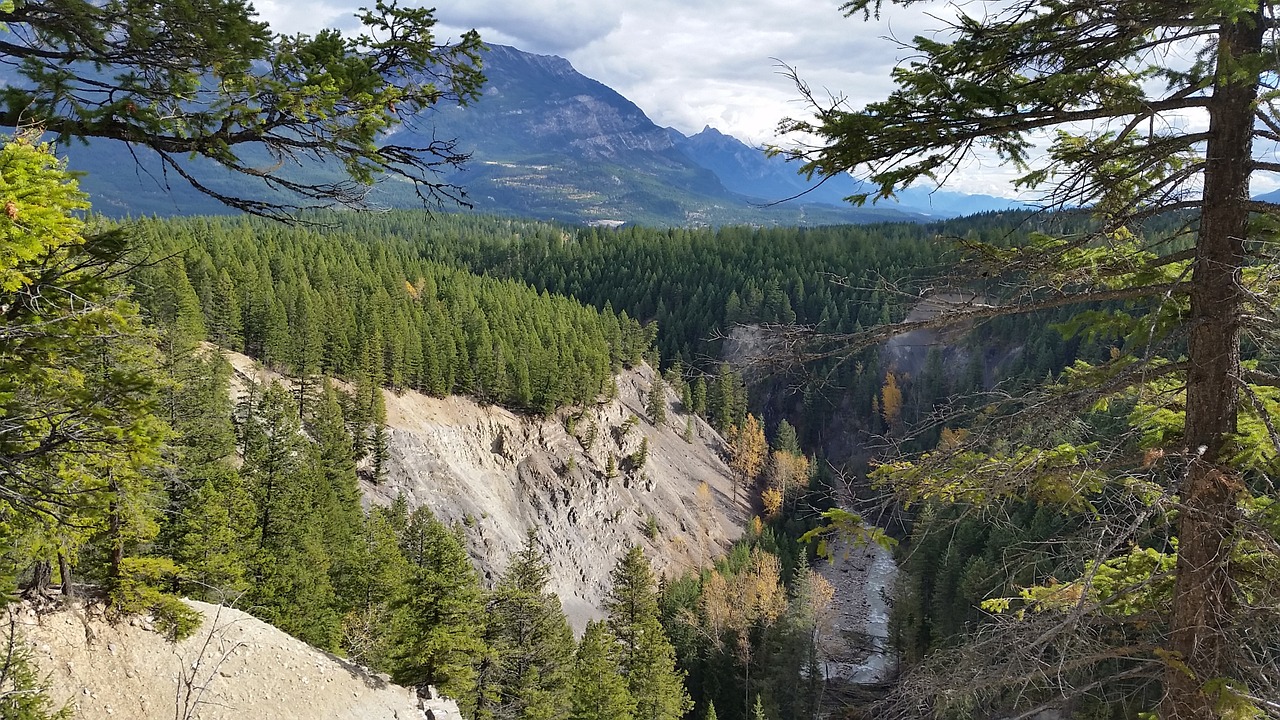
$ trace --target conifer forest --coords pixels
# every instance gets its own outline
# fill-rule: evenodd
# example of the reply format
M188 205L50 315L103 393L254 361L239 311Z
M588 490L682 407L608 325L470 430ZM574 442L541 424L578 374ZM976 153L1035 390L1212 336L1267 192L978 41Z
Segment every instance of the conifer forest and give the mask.
M801 69L785 68L803 104L768 151L814 179L860 177L859 205L990 162L1012 169L1028 203L956 218L823 226L578 224L478 212L449 172L474 161L459 144L421 133L420 118L482 101L484 47L474 30L442 42L432 10L381 2L358 13L358 31L276 35L243 0L0 2L3 137L0 156L0 602L0 719L72 718L12 618L96 606L111 623L142 617L171 643L194 636L203 618L188 600L234 606L349 665L452 701L465 720L1137 719L1280 719L1280 397L1275 252L1280 203L1260 190L1280 172L1275 3L1018 0L959 12L945 33L911 39L885 98L859 106L813 91ZM576 624L539 527L521 528L519 547L491 565L484 533L388 487L404 456L387 405L404 397L459 398L530 423L552 421L589 450L579 419L619 397L623 377L650 377L617 437L642 424L712 448L732 485L719 500L688 474L683 502L704 512L723 501L741 522L703 565L666 573L676 531L651 514L637 521L643 540L574 549L613 568L588 619ZM163 177L235 214L112 218L97 214L61 149L116 141L159 161ZM602 483L653 492L650 436L608 459ZM885 588L850 587L832 570L841 558L878 553L894 568ZM832 623L848 599L888 609L883 646ZM867 682L837 672L826 643L841 633L886 670ZM377 179L399 184L417 207L381 209L367 190ZM850 27L917 0L849 0ZM504 454L503 439L458 453ZM575 455L557 459L560 477L577 473Z

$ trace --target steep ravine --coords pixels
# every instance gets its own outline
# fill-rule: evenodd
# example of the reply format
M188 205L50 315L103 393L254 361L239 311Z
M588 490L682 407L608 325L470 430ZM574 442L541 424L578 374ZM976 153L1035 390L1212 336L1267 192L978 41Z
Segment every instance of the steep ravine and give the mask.
M579 632L589 619L598 617L614 563L629 543L642 545L659 575L671 576L712 562L740 535L747 513L744 502L734 506L731 473L719 455L724 440L701 419L685 414L674 392L667 390L667 422L657 428L646 419L645 399L655 374L647 365L618 374L616 398L583 408L564 409L547 418L527 417L461 397L435 398L414 392L384 392L391 451L388 471L379 483L363 482L366 502L388 504L403 492L413 508L424 504L444 520L462 525L470 550L487 583L494 582L532 527L551 564L551 589L558 593L572 625ZM242 355L229 354L239 379L276 377ZM642 467L632 467L628 460L647 438L649 451ZM695 430L688 442L684 436L691 416ZM615 475L608 474L610 455L614 458ZM650 516L657 531L650 538ZM698 493L704 482L708 492Z

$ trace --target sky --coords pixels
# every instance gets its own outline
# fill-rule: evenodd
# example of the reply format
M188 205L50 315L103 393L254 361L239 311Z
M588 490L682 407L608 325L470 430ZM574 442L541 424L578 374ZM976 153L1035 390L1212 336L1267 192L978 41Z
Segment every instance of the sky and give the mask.
M580 73L606 84L639 106L656 123L692 135L708 125L754 146L777 141L776 124L785 117L804 117L807 109L782 65L793 67L819 98L843 97L856 107L884 97L893 89L889 73L904 54L894 37L904 40L939 29L957 12L950 2L924 2L904 9L886 6L883 18L865 23L861 16L844 18L839 0L516 0L435 0L438 41L456 37L474 27L486 42L509 45L528 52L566 57ZM325 27L353 28L352 11L368 0L257 0L258 14L280 32L312 32ZM967 168L948 189L1008 196L1011 171L989 163Z
M485 42L510 45L527 52L555 55L568 59L580 73L606 84L639 106L656 123L692 135L708 125L752 145L778 142L777 123L786 117L806 117L806 107L784 67L794 68L820 101L839 97L855 108L885 97L892 91L891 70L908 56L902 43L917 35L934 35L961 12L980 16L990 0L927 0L903 9L885 1L881 18L845 17L840 10L841 0L460 0L435 0L438 42L456 38L465 30L475 28ZM324 27L354 28L353 11L370 0L256 0L257 12L279 32L314 32ZM977 159L948 178L948 190L1012 197L1014 170L989 159ZM1255 180L1256 192L1280 186L1275 176Z

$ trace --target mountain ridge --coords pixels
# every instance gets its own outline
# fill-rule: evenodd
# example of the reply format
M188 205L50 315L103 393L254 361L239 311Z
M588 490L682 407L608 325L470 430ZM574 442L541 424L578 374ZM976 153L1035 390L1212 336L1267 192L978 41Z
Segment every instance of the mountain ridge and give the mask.
M487 80L480 99L464 107L440 107L401 126L393 133L398 143L426 145L449 136L472 158L462 170L442 175L441 180L463 187L476 212L579 224L680 226L757 225L810 225L923 220L1008 207L1011 201L939 192L921 202L918 189L904 191L898 201L852 208L844 199L859 189L853 178L840 176L815 185L796 173L796 166L710 127L690 137L655 124L638 105L604 84L579 73L567 59L494 44L484 57ZM97 140L62 148L98 211L111 216L215 214L228 211L165 169L152 153L113 142ZM415 207L420 203L407 184L386 180L370 190L370 204L383 207ZM223 192L262 192L245 186L251 180L231 172L205 168L210 186ZM293 171L301 175L337 174L337 168L307 163ZM946 198L945 208L931 200Z

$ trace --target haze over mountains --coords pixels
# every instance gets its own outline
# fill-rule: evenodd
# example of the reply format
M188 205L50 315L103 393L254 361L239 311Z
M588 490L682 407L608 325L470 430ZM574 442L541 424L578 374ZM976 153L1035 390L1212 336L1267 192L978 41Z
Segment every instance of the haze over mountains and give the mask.
M709 127L691 137L654 124L639 107L608 87L577 72L568 61L558 57L529 54L508 46L493 45L485 58L486 85L481 99L468 108L449 107L401 128L399 140L453 138L473 157L465 169L444 178L464 187L477 212L610 226L629 223L663 226L696 226L729 224L804 225L933 219L1011 207L1007 199L914 189L903 192L898 202L855 208L842 201L859 189L854 179L842 177L817 185L796 174L796 167ZM95 142L64 148L73 169L88 172L82 183L99 211L111 215L153 213L165 215L226 212L219 204L191 190L177 177L168 182L158 163L117 143ZM387 181L373 190L375 203L392 207L414 207L417 202L406 185ZM250 180L223 172L214 187L228 189ZM298 172L324 172L323 168L307 167Z

